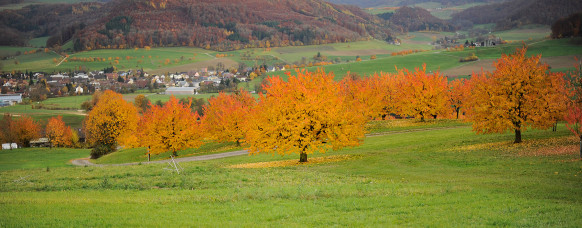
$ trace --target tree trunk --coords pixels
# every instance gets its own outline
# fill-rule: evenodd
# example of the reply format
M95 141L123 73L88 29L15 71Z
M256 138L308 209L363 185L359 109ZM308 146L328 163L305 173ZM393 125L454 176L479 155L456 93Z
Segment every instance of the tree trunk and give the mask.
M176 157L178 156L176 150L175 151L174 149L172 154L175 158Z
M515 130L515 139L514 143L521 143L522 141L521 134L521 130Z
M459 119L459 111L461 110L457 109L456 112L456 119Z
M582 158L582 138L581 136L580 143L580 158Z
M307 162L307 154L305 152L301 152L303 153L300 153L300 161L298 162Z

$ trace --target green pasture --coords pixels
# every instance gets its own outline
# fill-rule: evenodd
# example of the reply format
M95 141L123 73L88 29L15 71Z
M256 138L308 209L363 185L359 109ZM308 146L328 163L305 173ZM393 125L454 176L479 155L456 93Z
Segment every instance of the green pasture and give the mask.
M169 48L153 48L149 51L144 49L123 49L119 50L111 49L105 49L75 53L70 55L70 59L74 57L81 58L97 58L106 59L106 61L95 61L90 63L81 61L71 61L62 64L62 68L73 68L76 66L86 66L92 69L101 69L113 66L115 66L119 69L143 69L147 71L172 66L188 64L208 60L214 58L205 54L207 50L197 48L177 47L175 48L171 47ZM117 57L119 63L114 63ZM169 59L169 63L165 62Z
M62 60L61 56L53 52L46 53L42 52L28 55L19 55L12 59L0 61L2 67L1 71L23 71L27 70L32 71L43 71L47 72L62 71L71 71L80 67L91 70L99 70L114 66L119 70L138 69L151 70L200 62L213 59L214 52L209 51L197 48L179 47L171 47L169 48L152 48L148 51L144 49L104 49L82 52L71 54L67 60L58 66L54 61L55 58L58 64ZM13 55L18 51L22 52L35 49L27 47L0 47L0 53L5 53ZM73 60L73 57L86 59L93 58L93 60ZM15 64L16 60L20 64ZM209 55L204 54L209 52Z
M549 37L551 33L550 27L546 25L529 25L521 28L504 31L499 31L493 32L494 35L503 39L503 40L514 41L527 41L543 39Z
M460 66L464 63L459 63L459 59L474 53L481 59L496 59L500 58L502 54L509 54L514 52L516 48L522 47L522 43L515 42L507 45L499 45L495 47L486 47L471 49L465 49L464 51L452 52L443 50L423 52L402 56L391 56L381 55L375 60L371 60L364 58L366 61L335 64L321 67L327 72L334 72L336 80L341 80L348 72L355 73L363 76L381 72L396 72L396 68L412 70L416 68L421 68L423 64L426 64L427 71L441 71ZM582 52L582 45L576 45L577 39L561 39L559 40L535 40L528 42L528 55L542 54L543 57L578 55ZM271 72L248 83L241 84L242 87L248 90L254 90L256 84L260 84L262 79L269 76L279 76L287 79L287 77L283 71ZM315 71L318 67L311 67L306 69L310 71ZM294 75L296 70L287 70Z
M271 64L280 63L291 64L301 61L303 57L308 62L313 61L313 57L319 52L320 54L328 57L328 61L333 61L336 57L340 57L344 61L349 60L354 61L356 56L369 57L373 53L379 56L377 53L385 52L388 53L412 49L430 49L431 45L407 44L403 44L399 46L389 44L383 41L377 40L371 40L369 41L363 41L343 43L338 43L317 45L301 46L279 47L274 47L269 51L263 48L246 49L229 52L225 52L228 56L233 55L230 59L239 62L243 62L248 66L260 65L264 63ZM259 57L259 60L242 60L242 53L251 53L251 58ZM263 61L264 57L270 61Z
M22 149L4 150L0 150L0 171L12 170L35 169L50 169L58 167L63 167L72 166L69 162L69 160L80 158L89 157L90 151L91 150L85 149L51 148L53 149L45 148L20 148Z
M525 43L528 45L528 55L535 55L542 54L542 57L554 57L559 56L580 55L582 52L582 45L576 44L576 42L580 42L581 38L576 38L574 39L566 39L550 40L546 39L540 40L533 40ZM524 45L520 42L514 42L514 43L492 47L486 47L471 49L465 49L464 51L456 52L449 52L445 51L441 52L453 56L464 57L474 52L480 59L496 59L501 57L501 54L509 54L514 52L516 48L520 48Z
M5 107L0 108L0 115L3 115L5 113L9 113L15 117L24 116L28 116L37 121L44 127L50 118L55 117L59 115L63 117L63 121L69 126L76 128L81 128L85 117L85 113L74 110L58 110L36 109L32 109L31 105L18 105Z
M396 72L396 68L401 69L405 68L413 71L416 68L421 68L424 63L426 63L427 71L433 71L447 69L460 65L457 57L455 56L448 55L448 53L430 51L432 52L424 52L402 56L390 56L373 60L340 64L335 64L321 67L327 72L334 72L336 80L340 80L348 73L346 72L356 73L362 76L367 75L371 75L375 73L386 72ZM287 76L283 74L283 71L267 73L267 76L277 75L286 78ZM306 69L310 71L315 71L318 67L311 67ZM291 74L295 74L295 70L291 70ZM260 81L258 80L254 80L253 82Z
M100 70L114 65L119 70L138 69L162 71L166 68L202 62L214 59L216 54L226 54L228 58L240 63L244 63L248 66L261 65L265 63L269 65L276 64L292 64L304 58L309 62L318 52L328 57L329 62L337 57L341 57L342 61L355 60L355 56L368 57L373 54L382 55L380 51L388 54L392 52L413 49L430 49L431 45L413 44L403 44L399 46L391 45L383 41L375 40L365 41L305 46L281 47L275 47L268 51L263 48L248 49L226 52L217 52L196 48L183 47L153 48L148 51L144 49L104 49L87 51L71 54L67 60L58 66L54 62L55 58L59 63L63 57L53 52L45 53L37 53L29 55L21 55L9 60L1 61L2 71L44 71L48 72L61 71L69 71L80 68L92 70ZM35 49L27 47L0 47L0 53L6 53L6 55L13 55L18 51L22 52ZM241 55L246 52L251 52L251 60L243 60ZM37 38L30 42L40 46L44 38ZM73 61L74 57L81 59L93 58L93 60ZM170 61L167 65L166 59ZM118 63L114 62L118 58Z
M138 162L144 162L148 161L147 152L147 148L134 148L130 149L124 149L104 156L100 158L95 160L91 160L92 163L99 164L116 164ZM198 156L218 153L234 151L243 149L241 147L236 145L236 143L227 142L223 143L207 142L198 148L191 148L184 150L178 152L178 157L185 157ZM172 150L167 152L158 154L152 154L150 157L151 161L162 160L169 159L172 154Z
M582 196L578 193L582 186L582 166L578 157L578 140L561 124L557 132L537 130L524 132L525 144L512 145L513 134L475 135L468 127L428 128L423 131L393 131L383 135L366 138L361 146L322 154L310 154L309 158L337 155L349 155L351 159L335 162L275 168L236 169L227 166L237 164L298 159L298 155L285 156L265 154L195 162L183 162L184 171L179 175L165 169L168 164L155 164L115 167L73 167L51 168L48 173L44 164L32 169L5 168L0 173L0 224L4 227L22 226L29 227L44 226L59 227L82 226L137 226L148 227L171 226L310 226L388 227L395 226L468 227L497 226L546 227L578 227L582 222L578 212L582 210ZM543 156L532 156L537 150L550 151L564 147L570 148L567 153ZM15 160L29 155L23 150L6 158ZM34 157L51 157L51 153L41 153ZM51 158L65 163L69 158ZM80 151L78 157L86 157L88 153Z
M472 3L449 7L445 7L437 3L437 5L432 5L432 7L428 7L429 10L432 15L436 17L444 20L448 20L452 18L452 14L459 12L471 7L483 5L488 4L486 3ZM435 9L437 8L442 8L440 9Z
M381 7L376 7L378 8L368 8L362 9L365 11L369 13L370 14L376 15L379 14L390 12L394 13L395 11L396 10L391 10L385 9Z
M49 108L64 108L77 109L77 110L81 109L81 104L86 101L91 100L92 96L93 95L82 95L78 96L70 96L54 98L49 98L41 102L33 103L36 104L41 104Z
M29 45L33 47L39 48L43 48L46 47L46 43L47 41L50 37L46 36L48 37L44 37L34 38L30 40L29 41Z
M44 71L51 72L55 70L55 64L52 59L59 59L61 56L53 52L45 53L43 49L43 51L32 54L24 55L22 54L9 59L5 60L0 60L0 72L4 72L19 71L23 72L27 71ZM4 50L9 50L13 53L16 51L21 51L23 54L25 50L36 50L36 48L20 47L1 47L0 52L4 52Z

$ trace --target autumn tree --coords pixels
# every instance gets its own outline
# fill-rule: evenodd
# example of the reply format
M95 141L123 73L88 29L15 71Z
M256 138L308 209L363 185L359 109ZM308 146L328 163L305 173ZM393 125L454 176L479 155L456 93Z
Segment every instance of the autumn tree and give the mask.
M450 95L450 103L456 114L456 119L460 119L459 118L460 109L464 107L464 103L467 98L468 94L470 91L467 90L468 87L465 79L457 79L455 80L454 80L449 83L450 87L449 93Z
M363 78L349 72L348 74L340 83L342 94L345 98L345 102L356 111L358 111L368 119L372 119L380 117L384 117L394 112L396 107L396 99L395 87L397 84L397 79L391 75L386 73L375 74L372 76Z
M151 103L149 99L145 96L141 94L139 95L137 95L134 100L134 104L140 113L144 113L150 106Z
M316 152L323 153L330 149L338 149L348 146L358 146L364 136L364 128L365 118L349 106L341 92L339 84L333 81L334 73L327 74L319 68L316 72L297 71L297 76L292 76L288 72L289 78L287 83L279 77L268 78L269 84L265 89L267 94L261 94L257 105L249 119L246 140L250 146L249 151L254 154L261 153L300 154L300 162L307 162L307 155Z
M92 95L91 99L86 101L81 104L81 108L87 111L91 111L95 105L99 102L99 99L103 93L104 92L98 91L94 91L96 92Z
M256 101L248 91L241 90L236 93L230 94L221 93L217 96L208 100L208 105L204 106L204 117L202 120L204 128L212 139L221 142L229 141L232 142L236 142L238 146L245 135L244 124L245 120L249 117L251 110L255 105Z
M51 118L46 126L45 131L46 136L49 140L50 145L51 149L53 146L60 147L69 147L73 146L73 133L71 128L65 125L62 119L62 116L59 116Z
M567 121L566 126L580 141L580 158L582 158L582 108L580 103L576 103L569 108L564 118Z
M526 48L518 48L513 54L504 55L494 63L496 70L492 73L486 73L474 74L472 78L471 96L467 105L469 109L469 120L473 122L473 130L479 133L502 133L512 129L515 133L514 143L522 142L521 132L529 128L547 129L563 116L568 99L568 95L565 89L564 73L549 73L547 64L540 63L541 55L526 57Z
M13 123L12 117L13 116L8 113L4 113L3 117L0 121L0 126L2 126L0 129L0 143L11 143L15 141L14 133L12 132L11 131L11 126Z
M124 145L135 139L131 133L135 132L138 120L137 110L134 105L124 100L122 95L109 90L107 90L99 97L99 101L87 116L84 123L87 140L94 148L91 154L91 158L98 158L106 154L114 151L118 143Z
M31 118L27 116L23 116L17 119L11 119L12 123L9 124L9 129L11 136L13 142L15 142L23 147L30 147L30 140L37 139L41 137L41 128L39 124Z
M177 156L177 151L189 148L194 148L198 147L202 144L203 134L203 130L197 113L193 113L190 108L190 104L182 104L172 95L170 100L162 106L153 106L144 114L139 123L139 127L137 132L138 142L138 146L150 147L150 153L157 154L169 151L172 151L173 156Z
M447 79L441 75L438 71L433 73L426 73L426 65L423 65L422 69L416 68L414 72L411 72L406 69L399 71L402 82L402 87L400 91L401 104L399 113L405 115L414 116L422 121L429 117L437 118L438 115L448 115L450 110L449 89Z

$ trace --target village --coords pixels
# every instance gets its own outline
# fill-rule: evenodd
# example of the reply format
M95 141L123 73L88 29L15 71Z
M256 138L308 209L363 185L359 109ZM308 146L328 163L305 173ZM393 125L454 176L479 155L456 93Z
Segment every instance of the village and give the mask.
M100 71L80 72L67 73L63 72L50 74L44 73L26 73L2 75L0 79L1 90L0 97L0 107L13 105L29 101L34 102L41 101L49 98L80 95L89 95L97 91L111 90L123 94L146 90L153 93L172 95L193 95L203 93L213 93L236 90L238 83L247 82L264 73L286 69L279 67L267 67L263 66L259 68L246 67L242 69L230 69L218 71L213 69L204 68L196 71L168 73L159 75L149 74L142 70L133 70L113 72L109 72L105 69Z

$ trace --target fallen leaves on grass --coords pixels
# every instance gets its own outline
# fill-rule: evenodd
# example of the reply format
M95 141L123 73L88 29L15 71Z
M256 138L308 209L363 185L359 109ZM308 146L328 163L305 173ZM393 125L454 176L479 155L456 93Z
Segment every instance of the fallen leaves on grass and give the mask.
M485 150L509 152L517 156L545 156L568 155L572 155L577 153L579 148L578 147L579 142L577 138L572 136L562 137L543 139L526 140L521 143L517 144L508 141L502 142L485 143L463 146L454 148L455 151L462 151Z
M357 158L359 156L351 155L334 155L336 156L319 157L313 158L309 158L307 162L301 163L297 160L299 159L287 160L267 162L249 163L227 166L227 168L262 168L281 167L285 167L303 165L318 164L336 162L351 159Z

